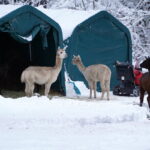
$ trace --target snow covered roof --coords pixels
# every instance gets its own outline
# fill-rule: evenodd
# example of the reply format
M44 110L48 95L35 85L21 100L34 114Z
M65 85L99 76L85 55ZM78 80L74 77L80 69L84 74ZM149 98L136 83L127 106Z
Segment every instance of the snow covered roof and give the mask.
M65 39L69 37L73 31L76 26L85 20L98 12L99 11L82 11L80 10L76 11L78 10L62 9L45 9L41 7L38 7L39 10L46 14L54 20L61 26L63 34L63 39Z
M1 18L11 12L22 6L23 5L0 5L0 18Z
M55 21L61 26L63 34L63 39L65 39L69 37L73 31L76 26L85 20L98 12L98 11L91 10L89 11L76 10L64 9L46 9L41 6L36 8L51 18ZM9 13L22 6L23 5L0 5L0 18L1 18Z

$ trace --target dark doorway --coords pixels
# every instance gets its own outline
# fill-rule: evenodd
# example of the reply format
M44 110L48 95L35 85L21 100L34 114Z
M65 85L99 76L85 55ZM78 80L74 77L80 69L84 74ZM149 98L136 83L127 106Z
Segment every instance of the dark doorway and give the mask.
M21 74L23 70L27 67L31 65L36 66L54 66L55 64L56 51L55 40L53 34L53 30L51 29L48 34L47 37L48 42L48 46L47 48L43 48L43 47L40 34L37 34L37 35L31 43L22 43L12 38L9 33L1 32L0 33L0 46L1 44L0 53L0 93L2 89L3 90L22 91L24 91L24 85L20 80ZM62 91L62 88L60 84L61 79L59 75L57 82L53 84L51 89L55 91L60 92Z

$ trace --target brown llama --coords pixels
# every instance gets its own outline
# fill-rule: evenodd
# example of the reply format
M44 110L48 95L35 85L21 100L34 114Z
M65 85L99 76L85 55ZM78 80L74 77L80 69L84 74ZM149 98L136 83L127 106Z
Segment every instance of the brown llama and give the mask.
M107 100L109 100L110 83L111 75L111 71L108 66L101 64L89 65L91 66L85 67L83 64L81 59L79 55L77 56L73 56L72 63L77 66L80 71L84 76L88 83L89 89L90 87L90 95L89 97L91 100L92 96L92 90L94 90L94 98L96 98L96 92L97 82L100 82L102 92L101 99L103 99L105 91L106 93L107 91Z
M58 50L57 51L55 65L56 66L50 67L34 66L30 66L23 71L21 77L21 82L24 82L25 84L25 92L27 96L32 96L33 94L35 84L41 85L45 85L45 96L48 96L48 94L50 90L51 86L57 79L60 72L62 68L63 59L67 57L67 55L64 49L60 49Z
M147 57L140 65L140 67L144 68L149 70L149 72L144 73L141 78L140 81L140 106L142 106L143 105L144 95L146 91L148 95L147 100L149 108L150 108L150 57Z
M145 59L140 65L141 68L149 69L148 70L150 73L150 57L145 57Z

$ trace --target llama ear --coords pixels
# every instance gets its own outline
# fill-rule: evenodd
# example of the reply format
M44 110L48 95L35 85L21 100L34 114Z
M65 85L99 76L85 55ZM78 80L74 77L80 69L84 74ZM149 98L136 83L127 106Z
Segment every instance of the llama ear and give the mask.
M67 45L63 48L64 52L66 50L68 46Z
M81 60L80 54L79 56L78 54L78 58Z

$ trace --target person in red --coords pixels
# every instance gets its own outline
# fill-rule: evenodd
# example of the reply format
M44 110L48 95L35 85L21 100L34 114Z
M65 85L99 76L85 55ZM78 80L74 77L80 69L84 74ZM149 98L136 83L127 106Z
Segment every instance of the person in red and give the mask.
M138 62L138 60L136 60L136 62L134 70L133 69L135 80L134 78L135 85L139 86L140 84L140 78L142 77L143 73L142 72L142 68L140 68L140 66Z
M135 85L139 86L140 84L140 79L142 76L143 75L141 71L141 68L134 68L134 74L135 80L134 78Z

